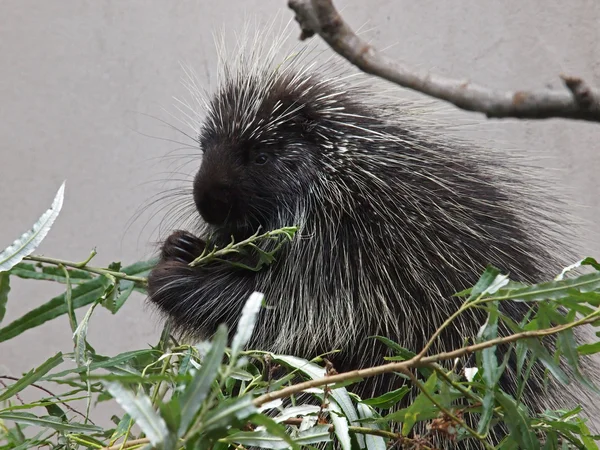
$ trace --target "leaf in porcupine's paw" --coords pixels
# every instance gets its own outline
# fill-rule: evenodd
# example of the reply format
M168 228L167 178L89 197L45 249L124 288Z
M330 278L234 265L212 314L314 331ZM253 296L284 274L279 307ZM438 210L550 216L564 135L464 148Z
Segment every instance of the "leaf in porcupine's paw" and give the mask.
M23 260L23 258L31 254L39 245L46 236L61 210L63 204L65 183L64 181L58 191L51 206L38 220L31 229L23 234L8 247L0 253L0 272L7 271Z

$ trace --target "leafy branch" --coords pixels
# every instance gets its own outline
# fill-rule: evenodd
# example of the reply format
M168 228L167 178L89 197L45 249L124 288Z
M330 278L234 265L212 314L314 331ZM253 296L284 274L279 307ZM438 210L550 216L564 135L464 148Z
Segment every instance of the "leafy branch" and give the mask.
M189 265L193 267L206 264L216 260L222 261L222 257L232 254L238 254L250 248L256 251L260 261L256 268L229 261L228 263L252 270L259 270L266 264L270 264L273 260L275 255L287 241L291 241L294 237L298 227L284 227L279 229L266 232L262 234L256 233L246 239L237 242L233 239L227 246L220 248L213 246L209 249L205 248L200 256L193 260ZM257 242L267 240L279 241L272 251L265 251L257 245Z

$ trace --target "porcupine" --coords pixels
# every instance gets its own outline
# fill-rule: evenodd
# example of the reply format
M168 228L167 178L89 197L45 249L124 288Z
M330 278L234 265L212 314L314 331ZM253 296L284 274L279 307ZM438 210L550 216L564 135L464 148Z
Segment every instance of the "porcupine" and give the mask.
M250 53L241 48L237 57L222 61L219 88L204 101L205 116L199 127L197 141L202 152L201 163L193 182L193 199L202 223L196 231L174 231L162 245L159 263L149 276L149 300L170 320L175 330L190 338L209 338L221 322L234 328L244 302L253 291L264 292L269 308L263 309L249 347L311 358L338 348L342 351L329 357L338 372L381 364L389 349L369 336L382 335L417 352L463 300L451 295L474 284L489 263L511 274L511 279L532 282L548 279L567 264L563 250L555 245L558 228L552 227L546 199L527 182L527 177L511 159L442 135L413 113L409 102L382 98L364 75L345 76L335 71L345 66L328 62L316 69L317 62L308 60L306 48L277 60L278 43L264 54L254 42ZM278 251L275 262L256 273L221 262L195 268L187 265L203 251L208 237L219 247L250 236L260 229L270 230L292 225L299 226L295 239ZM474 336L485 321L485 313L470 312L459 317L432 345L432 353L455 349ZM566 390L554 400L542 394L541 371L535 368L522 400L535 410L568 402ZM403 383L398 377L390 376L367 380L353 389L363 397L381 394ZM501 310L518 322L530 310L526 303L501 303ZM510 394L516 391L514 354L499 385ZM253 266L256 261L251 254L241 261ZM203 97L198 89L193 96Z

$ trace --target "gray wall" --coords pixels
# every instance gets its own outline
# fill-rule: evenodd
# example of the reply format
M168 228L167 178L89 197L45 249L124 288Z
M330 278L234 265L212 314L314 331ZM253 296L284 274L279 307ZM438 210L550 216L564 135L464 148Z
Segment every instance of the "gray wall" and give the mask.
M128 263L151 255L155 229L165 211L147 211L128 228L137 210L161 190L161 182L177 171L178 159L160 158L182 146L164 139L191 142L156 119L180 126L163 108L175 112L173 97L183 95L181 61L192 65L204 83L214 71L215 51L211 34L216 26L238 31L247 13L270 14L277 11L285 18L292 17L285 0L191 1L143 0L3 0L0 6L0 247L4 247L30 226L49 205L62 180L68 179L64 210L39 251L58 258L83 260L93 246L98 248L97 265L119 260ZM589 83L600 87L600 2L593 0L572 0L566 9L563 2L543 0L475 1L348 0L337 2L352 25L363 28L380 48L393 44L386 52L411 64L447 75L464 77L499 88L533 88L549 84L559 87L558 76L562 72L584 77ZM454 111L461 133L477 141L538 158L561 191L571 195L570 208L581 219L590 223L600 221L600 204L597 177L600 166L600 125L554 120L540 122L486 121L476 115ZM141 297L134 298L115 318L100 310L90 324L90 339L98 351L112 354L156 342L160 325L145 307ZM0 345L0 372L18 374L42 362L51 352L71 350L70 331L65 317ZM5 324L60 292L59 286L34 281L14 283ZM591 225L579 236L585 255L600 256L600 243ZM189 149L176 153L181 157L197 154Z

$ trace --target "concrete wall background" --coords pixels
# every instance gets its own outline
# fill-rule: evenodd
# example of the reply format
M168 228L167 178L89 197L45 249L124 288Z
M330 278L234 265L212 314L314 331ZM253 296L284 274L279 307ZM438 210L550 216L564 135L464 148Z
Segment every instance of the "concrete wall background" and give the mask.
M62 180L68 179L64 210L39 251L59 259L82 260L94 246L98 248L97 265L120 259L126 264L152 255L153 232L161 217L147 213L128 227L135 211L161 189L160 183L176 170L178 160L160 158L182 145L156 138L179 140L183 137L145 114L177 124L162 108L174 111L172 97L183 95L181 62L191 64L204 82L214 73L215 51L211 34L217 26L239 31L247 13L269 16L278 11L285 18L293 17L284 0L191 1L137 0L63 0L59 1L3 0L0 6L0 242L2 249L29 227L49 205ZM559 1L536 0L480 1L338 0L346 18L355 28L363 26L379 49L391 45L386 53L417 66L455 77L464 77L502 89L559 86L558 73L580 75L592 85L600 86L600 3L595 0L573 0L568 9ZM600 125L554 120L540 122L486 121L475 115L455 110L456 119L472 123L460 130L474 140L505 149L517 149L540 159L557 186L571 196L570 206L577 216L591 224L600 221L598 174L600 169ZM115 318L100 310L90 323L90 339L98 351L111 354L155 343L161 326L143 305L143 297L134 297ZM0 371L16 375L30 369L58 350L71 351L68 322L65 316L0 345ZM4 325L62 291L48 282L14 282ZM592 224L578 238L585 254L600 257L600 240ZM179 156L194 155L191 150L179 152ZM299 29L291 27L295 37Z

